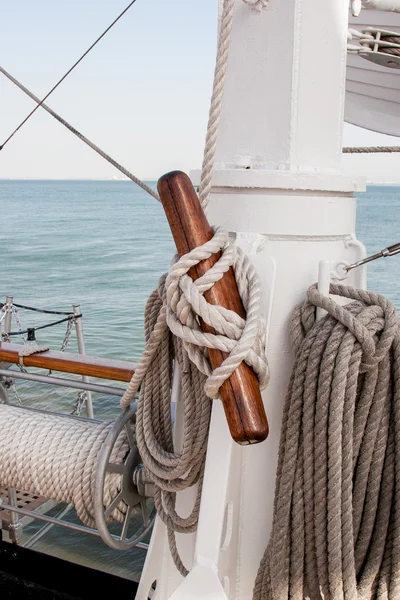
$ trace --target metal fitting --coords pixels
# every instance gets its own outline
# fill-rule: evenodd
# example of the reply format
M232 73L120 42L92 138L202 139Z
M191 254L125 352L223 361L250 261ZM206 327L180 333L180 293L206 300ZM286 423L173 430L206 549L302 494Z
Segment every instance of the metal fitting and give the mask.
M143 464L139 464L135 469L133 473L133 482L137 489L139 495L146 498L150 498L154 497L155 493L155 489L154 482L146 475L146 471Z

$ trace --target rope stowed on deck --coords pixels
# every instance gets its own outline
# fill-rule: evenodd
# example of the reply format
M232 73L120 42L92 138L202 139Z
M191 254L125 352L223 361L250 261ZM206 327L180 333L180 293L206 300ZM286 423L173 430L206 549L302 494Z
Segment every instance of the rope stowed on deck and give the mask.
M140 386L140 393L137 409L136 439L141 458L156 489L155 504L159 515L168 528L171 550L176 566L185 576L188 572L179 558L174 541L174 532L187 533L195 531L197 527L211 409L210 398L218 398L218 390L242 361L246 361L257 373L262 390L267 386L269 374L265 353L265 327L260 308L261 291L257 276L249 260L240 249L230 245L227 232L217 229L212 240L183 256L172 267L168 275L161 278L159 288L150 296L145 313L146 349L121 402L123 408L127 408ZM232 266L247 316L246 321L232 311L208 304L202 295ZM171 407L172 371L173 354L179 367L183 408L183 429L180 447L174 450ZM175 510L176 492L191 486L199 482L196 500L191 514L185 518L180 517ZM220 251L222 257L206 274L194 281L186 274L194 265ZM217 348L229 354L222 365L213 371L208 358L207 348ZM216 330L216 335L202 332L198 323L200 317Z
M89 527L95 527L93 493L97 470L98 456L114 422L104 422L100 424L89 420L82 420L31 411L2 404L0 423L0 480L3 486L30 491L37 495L74 505L82 522ZM104 490L104 501L108 506L121 489L121 474L107 473ZM124 431L119 437L114 447L111 459L114 464L121 464L130 448ZM123 522L126 511L126 504L122 501L114 511L109 520Z
M315 286L309 289L307 301L293 313L291 331L295 361L284 410L275 495L273 528L270 541L260 566L254 593L254 600L284 599L343 600L399 599L400 595L400 328L395 306L381 295L333 284L330 293L352 301L341 307L335 300L319 294ZM327 310L327 316L316 323L315 307Z

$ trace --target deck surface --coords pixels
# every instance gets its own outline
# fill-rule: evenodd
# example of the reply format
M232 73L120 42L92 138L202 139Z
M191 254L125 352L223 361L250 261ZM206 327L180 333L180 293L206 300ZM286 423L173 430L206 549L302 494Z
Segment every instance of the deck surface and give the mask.
M137 589L136 582L99 571L31 550L0 541L0 596L2 600L17 600L21 599L34 600L93 600L93 598L101 598L111 593L113 597L123 598L127 600L134 600Z

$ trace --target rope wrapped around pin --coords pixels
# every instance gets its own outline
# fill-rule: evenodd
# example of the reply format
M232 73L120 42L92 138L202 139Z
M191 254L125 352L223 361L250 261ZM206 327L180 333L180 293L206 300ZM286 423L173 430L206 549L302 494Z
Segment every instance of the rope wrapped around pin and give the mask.
M158 190L181 258L172 267L166 282L168 308L164 301L157 320L148 338L145 351L121 402L122 408L126 408L134 397L155 355L167 323L174 335L183 341L190 358L200 371L208 376L205 391L210 398L220 397L223 403L231 435L237 443L245 445L263 441L268 436L268 423L260 391L267 385L269 376L265 352L265 329L260 312L261 290L255 270L243 252L229 244L228 234L219 229L213 231L209 225L190 180L183 172L175 171L162 176L158 183Z
M265 339L266 331L265 322L261 314L261 290L258 277L250 261L239 247L229 244L228 233L218 227L212 239L179 259L171 268L166 281L167 311L167 324L172 333L181 339L190 359L207 378L204 390L211 399L218 398L221 385L226 381L243 361L253 368L258 377L261 391L266 388L269 378L269 371L266 358ZM211 289L214 284L221 279L231 266L233 268L240 295L247 315L245 320L235 312L218 305L212 305L204 298L204 292ZM202 276L195 281L187 274L190 269L204 260L219 252L221 253L219 260ZM214 348L228 354L220 366L212 369L206 348ZM200 318L217 332L215 333L203 332L199 323Z
M137 410L136 429L137 446L148 476L155 486L155 504L159 516L167 528L171 553L177 569L184 575L188 572L180 559L175 542L175 532L190 533L197 528L211 411L211 398L221 397L233 439L242 445L261 442L268 435L268 426L260 392L268 383L269 374L265 351L265 326L260 308L261 292L256 272L243 252L230 244L228 233L220 229L210 230L197 197L188 177L178 172L161 179L168 187L167 192L159 187L160 194L181 258L172 266L168 275L161 278L158 287L150 296L145 309L145 326L146 348L121 401L122 408L126 408L140 388ZM176 493L197 484L197 491L192 511L183 518L176 511ZM179 438L174 440L171 390L180 389L180 421ZM221 299L229 298L229 308L218 303L218 287ZM194 239L189 237L193 226L198 228ZM199 231L207 238L199 243ZM175 209L181 212L175 221ZM185 188L179 192L174 185ZM178 239L177 231L184 235Z
M261 391L267 387L269 380L269 370L266 354L266 325L260 309L261 291L258 276L252 264L240 248L229 243L228 233L220 228L216 228L214 238L181 257L172 266L168 274L161 277L159 287L153 294L163 298L155 325L147 340L146 347L132 379L121 401L121 407L125 409L129 406L138 390L159 346L160 341L168 328L177 337L181 339L188 356L202 374L207 376L204 390L210 399L218 399L220 387L243 361L253 368L258 377ZM204 297L204 292L211 289L215 282L219 281L231 266L234 271L241 298L248 317L244 319L235 312L218 305L209 304ZM207 273L195 281L187 273L193 266L221 251L221 257ZM215 348L229 355L218 368L213 370L207 352L207 348ZM199 322L199 317L217 332L207 333L202 331Z

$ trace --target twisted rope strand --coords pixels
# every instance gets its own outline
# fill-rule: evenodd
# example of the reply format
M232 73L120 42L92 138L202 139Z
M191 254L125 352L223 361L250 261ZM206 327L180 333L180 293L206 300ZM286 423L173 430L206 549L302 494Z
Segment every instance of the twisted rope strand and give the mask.
M330 293L351 300L346 306L338 305L332 298L321 296L314 285L309 289L306 302L293 312L290 336L296 356L284 410L274 505L273 530L258 572L254 589L254 600L286 599L301 600L367 600L400 598L400 345L400 325L394 306L381 295L332 284ZM316 307L323 307L329 314L319 321L315 321Z

